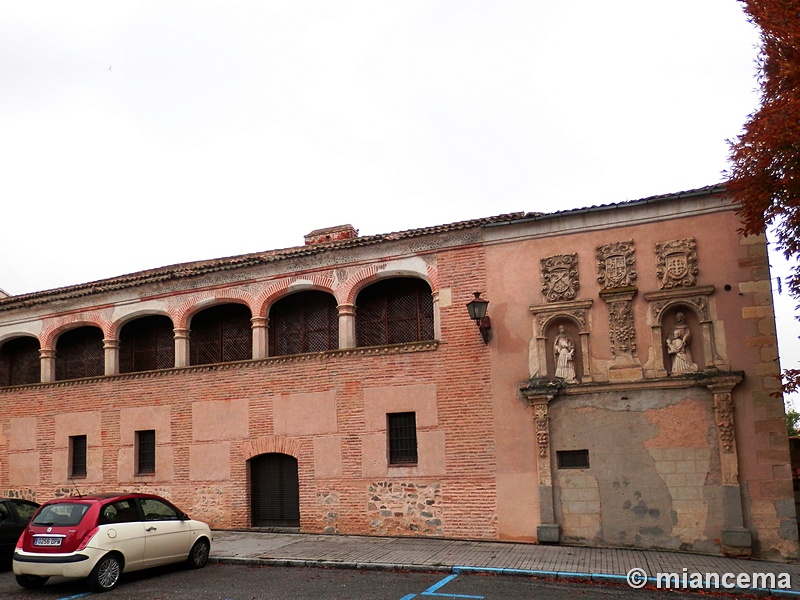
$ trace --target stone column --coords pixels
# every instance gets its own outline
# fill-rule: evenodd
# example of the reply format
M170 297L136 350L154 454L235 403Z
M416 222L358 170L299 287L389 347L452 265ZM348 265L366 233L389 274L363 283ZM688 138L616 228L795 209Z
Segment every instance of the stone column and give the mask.
M538 482L540 517L540 523L537 527L537 538L539 543L558 543L560 539L559 525L555 522L554 501L554 495L552 479L548 406L553 396L539 396L533 400L534 420L536 429Z
M537 528L537 538L539 543L557 543L561 540L559 526L555 521L553 481L552 483L551 452L548 408L550 402L562 387L564 382L542 379L531 379L528 384L519 389L533 408L536 439L537 478L539 497L539 524Z
M103 343L105 364L105 376L119 374L119 340L113 339L103 339Z
M268 335L268 318L264 317L251 317L252 329L252 355L253 359L259 359L266 358L268 354L267 333Z
M352 304L338 304L339 326L339 349L356 348L355 318L356 306Z
M724 554L735 556L748 556L752 554L752 542L750 530L744 527L741 491L738 476L738 456L734 422L733 404L731 392L737 381L724 381L711 384L707 387L713 393L715 418L717 429L721 470L723 515L722 546Z
M190 330L185 328L174 328L175 352L175 367L184 367L189 365L189 340Z
M52 349L40 349L39 353L40 355L40 379L42 383L55 382L56 364L55 365L56 358L56 350Z

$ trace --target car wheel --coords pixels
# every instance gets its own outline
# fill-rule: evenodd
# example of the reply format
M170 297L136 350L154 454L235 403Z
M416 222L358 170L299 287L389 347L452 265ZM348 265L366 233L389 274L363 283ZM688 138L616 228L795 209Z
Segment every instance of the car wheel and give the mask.
M102 557L95 566L89 576L88 581L90 589L96 592L104 592L113 589L118 583L122 570L122 564L119 557L113 554L109 554Z
M187 561L189 568L196 569L202 568L208 563L210 548L210 544L207 539L203 538L195 542L190 551Z
M24 588L31 589L39 588L45 585L49 578L50 577L45 577L30 575L17 575L16 578L17 583Z

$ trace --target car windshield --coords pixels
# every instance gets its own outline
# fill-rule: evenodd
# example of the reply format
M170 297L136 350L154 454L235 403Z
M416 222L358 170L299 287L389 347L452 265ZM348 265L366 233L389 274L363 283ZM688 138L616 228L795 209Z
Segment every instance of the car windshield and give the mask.
M78 525L89 508L89 504L73 503L55 503L43 507L41 511L32 521L32 525L49 526L73 526Z

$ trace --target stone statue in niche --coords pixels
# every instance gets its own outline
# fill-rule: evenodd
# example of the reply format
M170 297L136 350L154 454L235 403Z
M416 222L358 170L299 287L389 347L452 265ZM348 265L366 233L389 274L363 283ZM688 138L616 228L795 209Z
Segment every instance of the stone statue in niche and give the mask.
M676 322L666 341L667 350L671 360L671 370L670 375L679 375L687 373L697 373L698 367L692 360L689 347L689 343L691 336L689 326L685 323L685 314L679 311L676 315Z
M564 325L558 326L558 335L555 337L553 345L553 353L555 368L555 377L563 379L568 383L577 383L574 359L575 351L575 345L571 337L566 333L566 329Z

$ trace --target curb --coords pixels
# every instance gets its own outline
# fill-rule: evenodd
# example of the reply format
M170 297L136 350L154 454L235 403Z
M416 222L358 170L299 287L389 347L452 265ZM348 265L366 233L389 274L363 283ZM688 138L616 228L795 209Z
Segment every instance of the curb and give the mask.
M209 557L209 563L260 566L295 567L360 570L420 572L431 573L451 573L456 574L467 573L505 575L531 577L556 581L565 581L591 583L616 583L629 585L626 575L564 571L553 571L492 567L458 566L391 563L351 562L328 560L257 558L249 557ZM750 597L762 596L800 599L800 591L780 589L750 588L719 588L679 589L666 591L746 593ZM655 578L649 577L645 588L657 591Z

